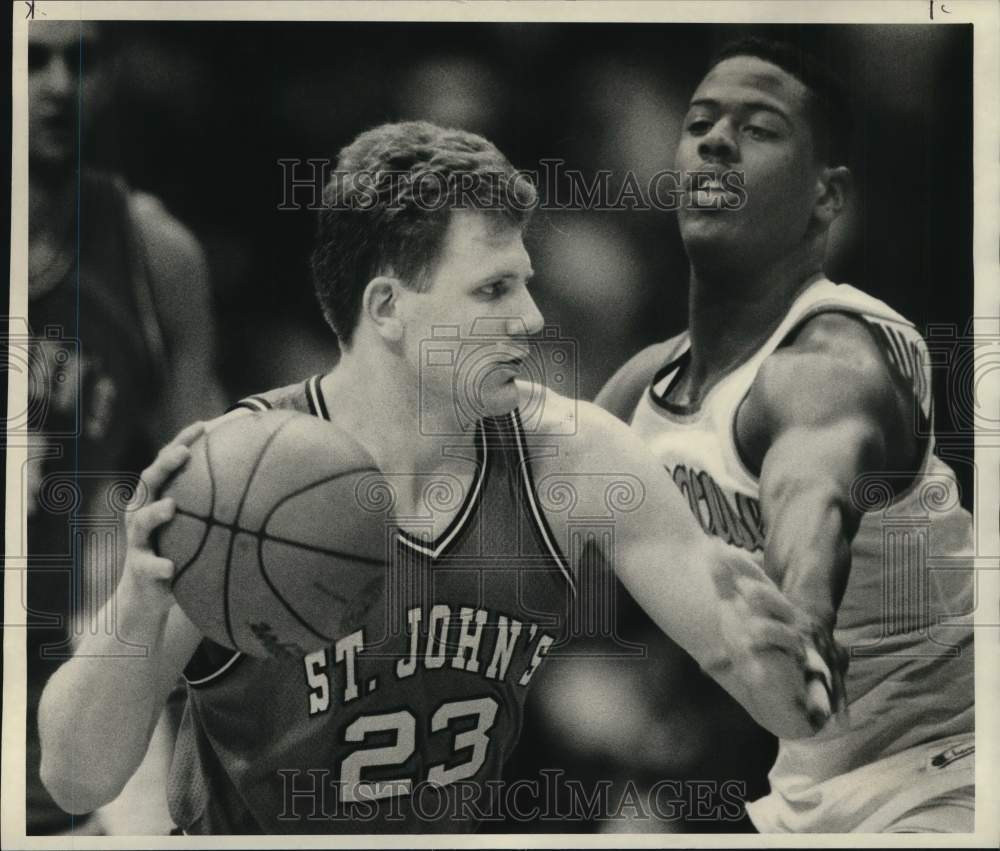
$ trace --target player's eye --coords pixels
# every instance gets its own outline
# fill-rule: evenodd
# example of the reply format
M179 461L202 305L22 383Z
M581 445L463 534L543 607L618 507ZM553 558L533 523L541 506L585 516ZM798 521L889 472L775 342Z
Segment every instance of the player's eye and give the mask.
M687 126L687 130L690 134L698 136L707 134L712 126L712 122L704 118L698 118L688 122Z
M769 140L777 137L777 133L773 131L758 125L746 125L743 129L744 133L754 140L760 141Z
M507 285L505 281L501 280L487 284L476 291L486 298L497 298L503 295L507 290Z

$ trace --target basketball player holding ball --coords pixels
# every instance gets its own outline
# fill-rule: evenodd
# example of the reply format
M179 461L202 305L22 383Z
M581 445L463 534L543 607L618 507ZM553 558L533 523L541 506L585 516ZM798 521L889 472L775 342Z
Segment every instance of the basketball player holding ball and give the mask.
M716 176L687 197L701 204L680 210L680 230L690 261L689 331L638 353L602 390L597 402L631 424L683 491L720 559L741 553L776 581L793 603L830 627L851 656L846 683L849 708L844 721L807 740L781 740L769 795L747 807L760 832L972 832L974 828L974 732L972 519L959 503L953 472L933 454L931 381L927 348L914 326L878 299L825 278L822 270L829 228L841 210L847 190L848 103L836 80L795 47L746 39L723 49L692 97L677 153L677 169ZM884 542L884 525L898 518L929 524L929 552L892 552ZM740 209L711 209L711 201L727 201L723 174L742 171L747 203ZM864 483L882 479L894 490L880 512L865 512ZM752 524L729 522L718 506L734 508Z
M320 303L341 344L342 358L328 374L252 397L215 422L185 429L143 474L149 500L131 515L127 568L114 600L121 638L150 647L147 659L114 659L114 647L95 639L55 674L42 701L43 776L56 799L70 810L86 810L113 796L142 758L151 728L179 677L186 679L187 704L172 764L171 813L185 833L448 832L474 830L519 735L526 692L550 650L564 639L573 595L587 593L576 548L570 548L569 512L541 499L539 483L560 481L573 491L575 516L606 515L608 477L634 484L638 498L615 517L613 552L603 553L650 615L762 723L782 736L811 736L838 707L840 659L836 647L762 576L737 560L709 559L711 544L683 508L683 499L635 434L604 410L550 393L517 378L543 320L527 287L533 271L522 238L536 192L491 143L470 133L414 122L375 127L342 151L322 209L314 268ZM352 457L342 463L346 474L369 457L392 491L394 526L384 538L384 566L367 568L386 580L374 598L356 601L332 641L308 652L254 655L206 638L176 603L170 588L177 565L153 551L151 533L169 534L176 504L156 496L226 430L255 429L274 408L326 419ZM361 506L316 517L319 526L360 524ZM358 568L344 561L316 581L347 588ZM475 362L463 373L463 347L475 341ZM317 451L299 463L328 463ZM426 341L434 341L434 361L426 360Z

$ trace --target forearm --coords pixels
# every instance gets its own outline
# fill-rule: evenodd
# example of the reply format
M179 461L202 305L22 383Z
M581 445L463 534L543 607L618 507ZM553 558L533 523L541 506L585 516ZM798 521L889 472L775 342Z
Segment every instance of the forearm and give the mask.
M174 726L169 712L165 711L160 714L144 759L122 791L114 800L99 810L98 815L103 830L110 835L167 835L174 826L169 813L167 794L167 784L174 743Z
M818 726L807 707L805 674L799 652L803 640L789 623L791 608L775 585L747 559L713 564L707 551L699 558L700 549L708 549L708 539L690 539L685 559L664 560L661 552L617 560L616 568L620 580L654 622L694 658L701 668L737 700L760 725L781 738L799 738L814 734Z
M804 676L801 663L793 654L775 649L761 649L740 659L737 663L718 669L703 669L736 700L759 725L778 738L791 740L809 737L817 733L828 719L815 716L806 704L803 682Z
M833 625L849 575L851 563L851 543L857 528L857 519L848 515L836 490L821 485L805 486L768 494L765 490L762 497L767 534L765 560L768 575L776 578L783 592L792 604L808 616L826 625Z
M42 746L41 778L57 802L69 812L87 812L115 798L141 762L163 702L158 674L159 662L168 610L151 610L127 575L109 605L114 607L113 617L106 621L107 607L102 613L102 621L116 624L114 634L89 635L78 647L74 656L53 675L43 694L39 710L39 727Z

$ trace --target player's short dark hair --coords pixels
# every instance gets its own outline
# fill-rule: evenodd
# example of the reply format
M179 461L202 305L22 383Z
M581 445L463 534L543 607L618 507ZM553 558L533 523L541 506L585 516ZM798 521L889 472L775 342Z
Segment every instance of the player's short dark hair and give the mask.
M519 228L526 227L538 197L534 186L492 143L480 136L463 130L443 128L424 121L384 124L362 133L340 152L336 168L325 186L312 265L315 288L323 313L342 345L349 345L358 322L364 289L375 276L390 273L415 290L425 286L444 239L453 209L477 209Z
M850 164L853 121L851 102L844 85L833 72L802 46L788 42L754 36L746 36L726 43L716 52L710 63L710 69L726 59L738 56L756 57L775 65L796 78L809 89L808 116L818 157L829 165Z

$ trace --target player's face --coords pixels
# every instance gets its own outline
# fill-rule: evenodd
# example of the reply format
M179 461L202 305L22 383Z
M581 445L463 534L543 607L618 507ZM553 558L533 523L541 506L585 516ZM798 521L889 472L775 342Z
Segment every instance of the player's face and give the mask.
M746 262L770 262L788 252L804 238L812 214L819 165L814 155L811 129L807 119L808 90L800 81L776 66L758 58L738 56L722 61L711 70L692 95L676 157L677 168L687 175L698 170L720 174L731 170L743 173L746 199L741 209L691 209L692 203L706 207L725 198L725 189L714 188L699 192L689 191L679 217L682 238L689 250L706 247L740 256Z
M78 119L78 110L86 120L89 107L95 104L103 82L97 49L99 37L97 27L91 23L70 21L46 21L33 23L29 28L28 63L29 89L29 146L31 163L43 166L64 166L72 161L76 154Z
M432 394L464 416L498 416L516 407L519 396L515 383L528 353L527 337L541 331L544 320L527 286L534 272L519 229L497 214L485 214L473 211L455 211L452 216L442 249L427 286L422 292L407 291L403 295L406 320L405 339L407 358L417 368L422 394Z

